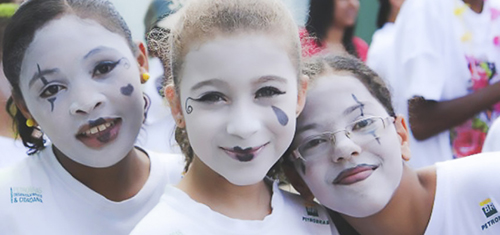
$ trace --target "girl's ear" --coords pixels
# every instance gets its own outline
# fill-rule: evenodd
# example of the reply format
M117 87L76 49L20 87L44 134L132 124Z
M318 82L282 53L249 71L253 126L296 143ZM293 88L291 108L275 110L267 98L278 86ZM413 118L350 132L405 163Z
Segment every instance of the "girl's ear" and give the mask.
M136 57L136 59L139 65L141 74L149 71L149 66L147 52L146 48L143 42L137 41L136 44L139 50L138 54Z
M185 124L182 112L182 109L179 97L176 92L173 84L168 84L170 85L165 86L164 91L165 96L169 104L172 116L173 116L178 127L183 128L185 127Z
M299 115L302 111L305 105L307 93L307 90L309 81L309 77L306 75L302 75L299 82L298 93L297 106L296 113L296 117L300 116Z
M13 93L12 92L12 96L11 96L14 102L14 103L18 110L26 119L31 119L34 121L36 126L36 121L32 119L32 116L28 110L23 99L19 97Z
M401 115L397 115L395 120L394 122L401 144L401 151L403 160L408 161L409 161L411 157L411 153L409 143L409 132L405 120Z

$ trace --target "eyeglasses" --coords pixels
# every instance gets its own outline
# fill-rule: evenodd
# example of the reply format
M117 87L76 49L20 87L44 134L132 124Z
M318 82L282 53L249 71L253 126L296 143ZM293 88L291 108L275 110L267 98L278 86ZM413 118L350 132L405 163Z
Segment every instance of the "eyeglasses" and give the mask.
M358 144L363 144L378 138L381 131L385 129L391 122L394 122L394 118L389 116L385 118L379 117L369 117L358 120L346 126L345 129L339 130L332 132L326 132L319 134L310 136L304 139L293 152L295 159L301 159L304 161L311 161L325 156L336 147L336 141L335 134L342 133L352 141Z

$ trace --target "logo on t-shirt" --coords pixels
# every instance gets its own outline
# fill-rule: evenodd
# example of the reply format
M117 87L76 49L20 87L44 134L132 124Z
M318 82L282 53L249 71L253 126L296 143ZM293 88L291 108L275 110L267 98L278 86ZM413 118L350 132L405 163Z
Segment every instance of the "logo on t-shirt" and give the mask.
M499 223L500 221L500 216L498 216L498 212L491 199L489 198L479 203L481 207L483 213L488 220L487 222L481 225L481 230L485 230L490 228L492 226Z
M17 203L43 203L42 189L37 187L11 187L10 190L11 198L11 202L12 204Z
M480 203L480 205L485 216L488 218L497 213L498 212L495 207L493 203L490 198L488 198Z
M306 210L307 216L303 216L302 219L302 221L314 223L316 224L327 225L330 223L328 222L330 221L319 218L319 213L317 208L315 204L309 203L305 203L304 206Z

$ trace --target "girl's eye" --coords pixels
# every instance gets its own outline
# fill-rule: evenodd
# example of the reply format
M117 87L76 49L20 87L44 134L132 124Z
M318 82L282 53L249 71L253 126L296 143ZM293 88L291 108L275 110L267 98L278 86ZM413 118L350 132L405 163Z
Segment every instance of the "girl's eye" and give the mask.
M278 89L277 88L268 86L269 87L264 87L258 90L255 95L255 98L267 97L271 97L273 96L285 94L286 92L281 91Z
M60 91L66 89L66 88L60 85L50 85L44 89L40 95L40 97L45 98L47 98L53 96L59 92Z
M354 124L352 129L354 130L352 131L357 131L362 130L367 127L374 123L374 120L372 119L366 119L359 121Z
M218 92L211 92L203 95L199 98L198 97L197 101L204 102L209 102L213 103L221 101L226 101L226 98L225 100L224 95Z
M112 61L107 61L101 62L95 66L93 73L93 76L97 76L101 75L106 74L112 71L120 61L119 60L114 62Z

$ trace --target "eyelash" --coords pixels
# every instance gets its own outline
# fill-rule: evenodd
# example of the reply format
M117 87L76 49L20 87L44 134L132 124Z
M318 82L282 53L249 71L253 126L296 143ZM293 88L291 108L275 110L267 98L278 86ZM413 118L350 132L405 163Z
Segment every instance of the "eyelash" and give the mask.
M209 92L204 94L199 98L195 101L204 102L214 103L222 101L227 101L227 100L222 93L218 92Z
M112 71L121 60L117 60L119 61L107 61L99 62L95 67L93 71L93 76L100 76L108 73ZM104 71L102 71L102 69L107 69Z
M67 88L61 85L50 85L43 89L40 95L41 98L48 98L54 96L62 90L64 90ZM51 91L49 90L53 88L57 88L57 90L53 91Z
M267 86L258 90L255 94L255 98L268 97L272 97L274 96L286 94L286 92L280 90L274 87L268 86Z

